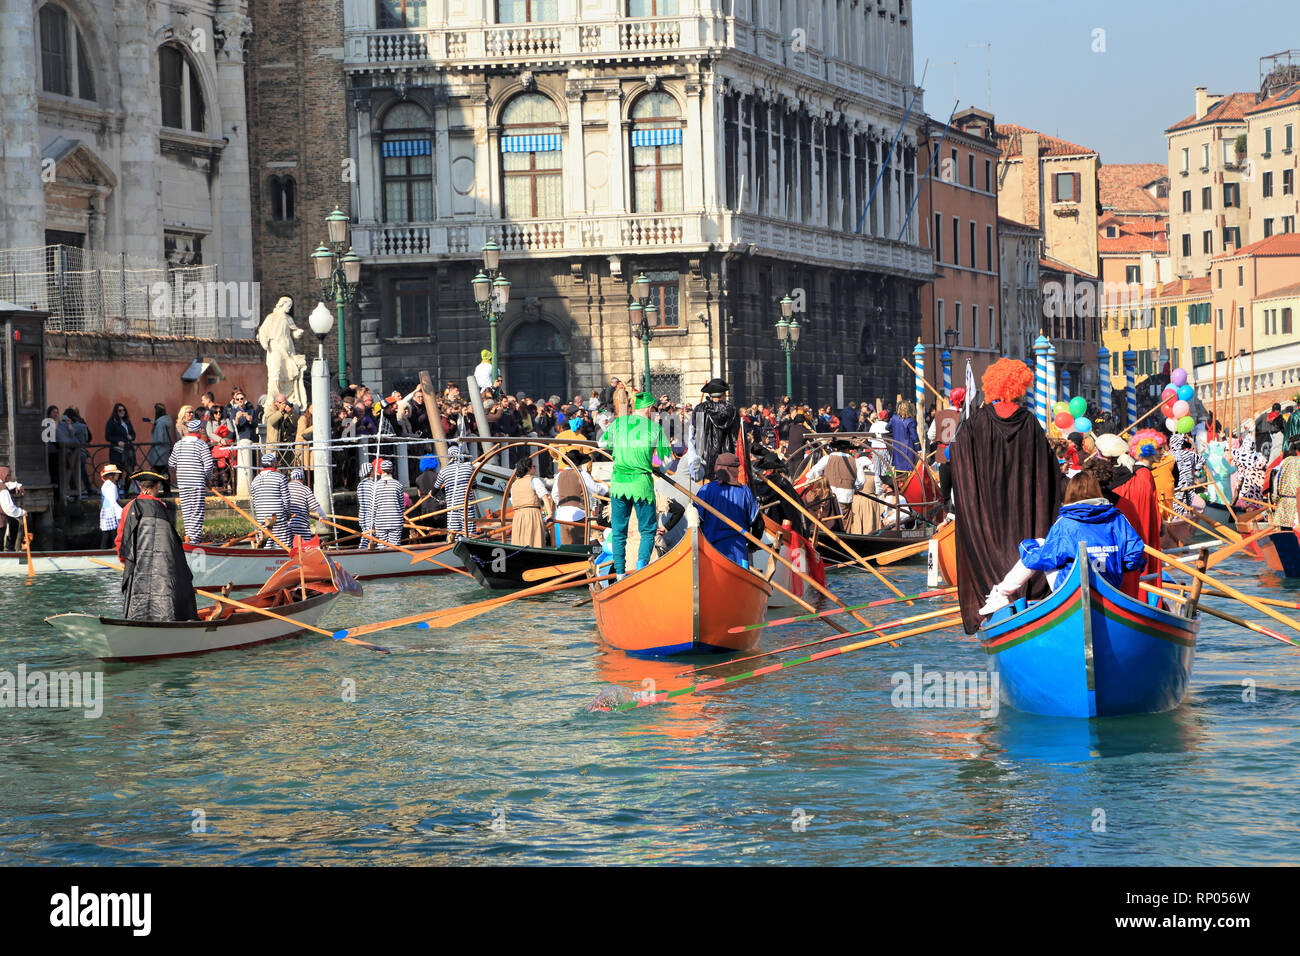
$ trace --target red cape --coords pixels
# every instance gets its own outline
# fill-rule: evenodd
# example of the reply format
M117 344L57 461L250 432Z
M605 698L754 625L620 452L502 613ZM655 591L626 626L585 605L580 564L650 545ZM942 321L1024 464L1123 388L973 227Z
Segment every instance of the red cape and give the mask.
M1130 523L1147 545L1159 549L1161 540L1161 522L1158 491L1149 468L1137 466L1131 479L1111 490L1120 497L1116 507ZM1120 589L1133 598L1141 599L1140 580L1143 574L1158 574L1161 566L1158 560L1149 556L1145 570L1125 572Z

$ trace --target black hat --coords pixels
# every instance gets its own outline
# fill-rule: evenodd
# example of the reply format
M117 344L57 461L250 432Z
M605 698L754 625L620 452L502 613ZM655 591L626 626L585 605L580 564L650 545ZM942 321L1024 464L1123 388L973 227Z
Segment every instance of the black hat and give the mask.
M837 451L847 451L852 447L852 443L847 439L841 438L838 438L831 440L830 445L831 449Z
M765 470L783 470L786 464L776 452L768 450L759 457L756 463L758 468Z
M706 395L717 394L722 394L728 392L729 388L726 382L720 378L713 378L701 388L701 392Z
M132 474L132 481L139 482L143 481L148 482L163 483L167 480L161 475L156 472L148 470L142 470Z

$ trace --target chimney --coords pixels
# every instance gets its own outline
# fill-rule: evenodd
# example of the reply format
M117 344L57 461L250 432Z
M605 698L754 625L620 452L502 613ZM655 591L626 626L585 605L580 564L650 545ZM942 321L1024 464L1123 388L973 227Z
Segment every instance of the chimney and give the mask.
M1041 186L1040 182L1039 133L1025 130L1021 135L1022 160L1023 168L1022 221L1031 227L1038 228L1041 224L1040 212L1044 201L1049 201L1040 195Z
M1199 120L1204 117L1210 104L1210 99L1207 87L1196 87L1195 94L1195 111L1196 119Z

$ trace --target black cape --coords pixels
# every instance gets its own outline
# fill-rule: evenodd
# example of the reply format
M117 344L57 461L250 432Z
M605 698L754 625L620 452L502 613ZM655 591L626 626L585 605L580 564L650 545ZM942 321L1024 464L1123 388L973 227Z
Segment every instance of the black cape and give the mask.
M1061 474L1045 433L1035 418L1023 406L1003 420L989 404L973 412L951 445L952 483L959 514L956 527L958 590L965 632L974 634L982 622L978 612L989 592L1019 560L1019 544L1022 539L1045 537L1057 516L1061 497ZM1049 592L1044 575L1035 575L1021 594L1037 600Z
M118 556L124 566L122 589L124 603L123 618L127 620L159 622L197 620L198 616L192 577L170 507L157 498L141 496L131 501L124 511L120 533Z
M742 422L737 408L728 401L713 402L706 399L697 406L700 416L696 437L696 451L703 465L703 474L706 479L714 476L716 456L725 451L735 452Z

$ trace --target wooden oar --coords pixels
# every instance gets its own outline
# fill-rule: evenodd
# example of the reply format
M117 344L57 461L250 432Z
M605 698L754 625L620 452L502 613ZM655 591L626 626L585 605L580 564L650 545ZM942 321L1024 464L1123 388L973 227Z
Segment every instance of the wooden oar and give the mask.
M387 649L369 643L346 637L346 631L342 638L337 634L278 614L267 609L244 603L220 594L200 589L195 589L195 594L219 602L225 603L247 611L287 623L311 632L383 653L390 653ZM124 567L119 563L105 561L92 556L87 559L92 562L117 571L123 571Z
M577 570L585 569L591 562L583 561L556 565L548 567L528 569L523 572L521 576L523 581L540 581Z
M837 634L811 641L787 646L751 656L724 661L714 664L684 670L672 676L677 677L695 674L791 651L824 644L845 638L847 634ZM876 632L938 618L951 618L953 623L960 621L960 608L948 607L917 615L880 623L863 633Z
M1293 609L1300 609L1300 602L1288 601L1273 598L1255 597L1258 602L1274 607ZM1181 591L1190 590L1190 585L1176 581L1164 580L1160 586ZM1212 586L1207 586L1203 592L1204 595L1219 597L1231 597Z
M710 690L784 670L803 664L836 656L885 643L892 643L900 639L949 627L956 623L955 619L846 645L787 661L775 663L740 674L689 685L673 691L661 692L645 698L616 705L611 710L622 711L658 704L682 695ZM866 630L838 636L842 638L870 632Z
M228 505L252 524L254 528L261 528L259 522L251 515L245 511L234 501L214 486L211 490ZM273 533L268 525L264 530L266 535L280 547L287 552L291 550L289 546Z
M1218 549L1210 556L1208 566L1212 567L1232 554L1253 544L1263 537L1271 533L1272 529L1264 529L1234 543ZM1262 557L1262 555L1250 555L1254 557ZM1256 552L1260 551L1257 546Z
M1197 515L1189 506L1186 514L1181 514L1165 506L1161 503L1158 507L1169 516L1176 520L1182 520L1196 527L1228 545L1234 542L1209 526L1201 521L1201 516Z
M523 596L532 596L520 591L514 594L497 600L490 606L459 609L454 613L434 618L422 625L432 629L443 629L463 622ZM616 576L612 573L595 577L591 577L552 586L532 593L538 595L560 590L614 580Z
M1200 603L1197 607L1199 611L1269 637L1291 646L1300 647L1299 643L1262 626ZM1143 582L1141 588L1181 604L1187 604L1189 598Z
M902 597L902 591L886 578L881 572L855 551L833 531L823 523L805 507L793 498L775 483L769 481L764 477L765 483L790 505L798 510L817 527L824 531L836 544L876 577L898 597Z
M420 522L449 512L455 508L466 507L461 505L451 506L431 512L414 516L411 520L415 522ZM468 506L474 506L491 500L490 496L477 499L469 503Z
M409 515L411 511L412 511L430 497L431 497L431 493L425 493L415 502L403 512L404 517Z
M28 529L27 515L24 511L22 522L24 541L24 545L27 563L27 577L30 581L35 575L34 567L32 560L30 546L32 536Z
M958 591L956 587L925 591L899 598L882 599L867 603L846 608L842 607L819 612L768 621L759 624L729 628L729 633L740 633L746 631L805 622L853 611L894 604L954 594Z
M908 545L871 556L870 560L878 566L891 564L923 552L928 548L930 539L926 539L915 544Z
M479 611L488 610L521 598L548 593L552 591L587 584L586 580L572 581L576 574L567 576L556 582L552 582L515 592L505 596L448 608L444 608L374 623L362 625L352 629L336 631L334 636L363 635L402 626L426 624L440 616L458 615L466 611Z
M412 565L419 560L429 560L436 565L445 569L473 578L471 574L466 570L433 560L428 556L431 552L418 552L398 544L394 544L362 530L359 534L361 537L388 548L404 553L413 557ZM317 519L328 526L345 531L350 530L327 519Z
M1272 608L1233 588L1229 585L1182 562L1172 556L1144 544L1144 552L1207 584L1213 585L1227 596L1231 597L1293 629L1300 632L1300 622L1279 613Z
M1119 433L1119 437L1123 438L1125 434L1133 429L1144 420L1149 417L1162 407L1162 403L1157 405L1141 416Z
M731 519L717 510L682 485L675 485L676 489L692 501L698 508L702 508L712 514L747 540L766 552L789 569L806 584L841 608L846 607L846 603L823 585L807 574L770 547L760 539L755 537ZM854 618L867 627L871 627L871 622L854 613ZM796 601L808 611L813 611L812 606L796 597Z

